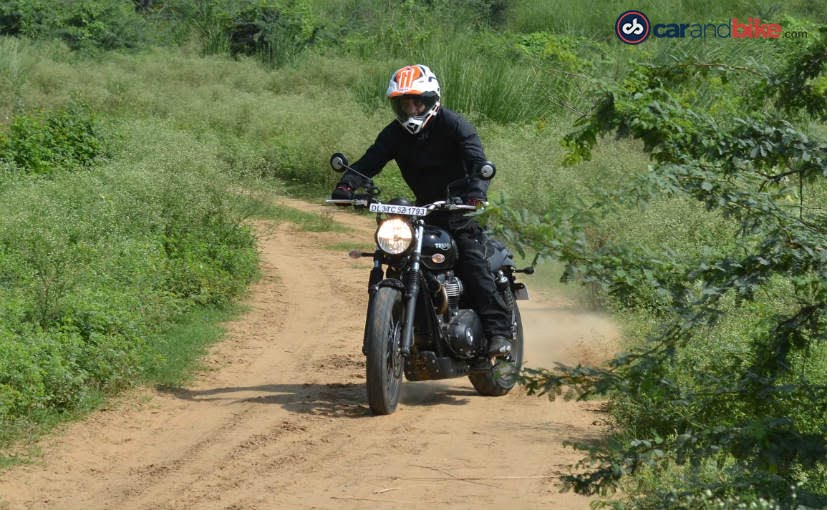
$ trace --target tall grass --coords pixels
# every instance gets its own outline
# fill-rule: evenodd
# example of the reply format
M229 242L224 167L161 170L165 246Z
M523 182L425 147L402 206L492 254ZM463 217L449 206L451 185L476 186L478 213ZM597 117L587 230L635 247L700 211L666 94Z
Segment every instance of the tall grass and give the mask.
M483 116L501 123L507 123L535 118L547 113L544 84L540 70L521 68L515 65L492 65L491 58L476 51L461 50L460 48L473 48L460 40L452 43L445 42L432 48L426 48L415 57L417 61L428 62L441 79L445 104L468 115L475 116Z
M22 89L28 78L28 73L34 62L16 38L0 38L0 79L3 85L0 89L0 102L11 105L14 110L19 111L23 109L23 102Z

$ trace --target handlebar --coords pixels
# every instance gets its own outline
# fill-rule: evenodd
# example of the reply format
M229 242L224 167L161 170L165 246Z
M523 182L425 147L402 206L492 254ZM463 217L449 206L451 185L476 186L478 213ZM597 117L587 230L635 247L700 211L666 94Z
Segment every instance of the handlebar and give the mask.
M422 206L430 211L437 210L445 210L449 211L462 210L474 211L477 210L477 207L473 205L461 204L453 203L445 201L438 201L428 205ZM487 202L484 202L484 206L488 206Z
M475 211L479 208L473 205L452 203L447 201L439 201L418 207L425 209L430 213L431 212L440 210L445 211ZM369 196L357 196L352 199L327 199L324 203L336 205L351 205L358 208L364 207L368 207L372 204L387 205ZM488 202L484 202L483 207L487 206Z

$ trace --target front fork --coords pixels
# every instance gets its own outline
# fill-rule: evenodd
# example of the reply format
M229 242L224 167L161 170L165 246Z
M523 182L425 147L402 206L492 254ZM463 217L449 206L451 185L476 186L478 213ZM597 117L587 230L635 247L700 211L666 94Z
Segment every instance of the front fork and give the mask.
M409 356L411 349L414 325L414 317L420 282L420 259L422 248L424 229L424 221L420 219L415 221L414 225L416 230L414 251L411 255L412 259L405 284L406 292L404 296L405 311L401 343L401 352L403 356Z

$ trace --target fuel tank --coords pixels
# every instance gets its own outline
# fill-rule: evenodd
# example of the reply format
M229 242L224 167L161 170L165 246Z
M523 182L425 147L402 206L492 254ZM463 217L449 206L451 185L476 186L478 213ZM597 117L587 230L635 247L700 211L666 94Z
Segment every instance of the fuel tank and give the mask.
M432 270L444 270L453 268L457 261L458 257L458 249L456 243L451 235L444 229L431 225L424 226L421 261L424 266Z

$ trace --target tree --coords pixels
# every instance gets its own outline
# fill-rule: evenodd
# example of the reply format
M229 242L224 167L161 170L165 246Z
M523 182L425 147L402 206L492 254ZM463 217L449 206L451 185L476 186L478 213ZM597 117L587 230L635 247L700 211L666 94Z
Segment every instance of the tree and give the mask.
M567 276L599 283L620 307L645 307L660 323L629 352L618 355L606 367L560 366L553 370L529 370L523 379L530 392L556 397L569 387L569 396L609 395L614 408L615 432L602 444L590 447L581 471L566 478L568 486L581 493L608 493L627 475L663 468L677 479L648 494L629 492L635 504L655 508L702 508L759 498L792 508L799 504L827 507L827 224L823 202L827 188L827 141L806 129L811 119L823 119L827 111L823 82L827 57L827 37L822 29L820 39L788 58L778 71L688 60L664 66L638 65L620 85L604 88L595 108L566 139L571 164L587 158L606 133L639 140L654 163L627 188L608 194L605 202L562 215L560 210L541 218L501 206L492 212L500 234L519 246L567 262ZM591 246L584 231L591 218L631 201L641 205L663 196L689 198L733 224L733 237L691 256L656 249L615 245ZM742 352L702 362L685 358L686 349L716 334L740 316L746 317L737 333ZM700 96L693 91L714 85L717 94Z

